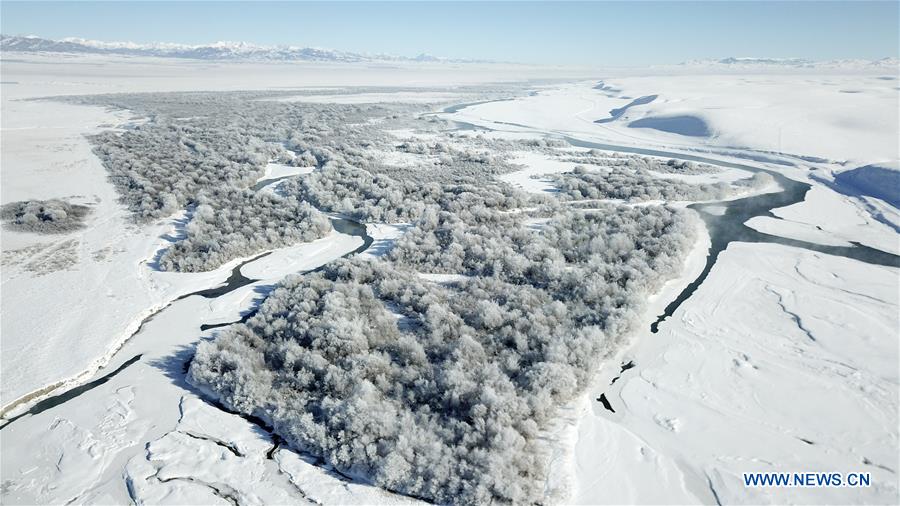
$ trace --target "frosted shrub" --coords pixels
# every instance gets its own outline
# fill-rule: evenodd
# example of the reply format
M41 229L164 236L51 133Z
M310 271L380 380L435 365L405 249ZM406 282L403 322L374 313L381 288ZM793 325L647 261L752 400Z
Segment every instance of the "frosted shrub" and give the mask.
M558 155L563 161L567 161L604 167L621 167L636 170L649 170L657 173L690 175L705 174L720 172L720 168L712 165L701 163L671 159L666 160L636 155L606 152L595 149L585 151L567 152Z
M154 120L134 130L95 136L98 151L125 203L139 221L153 219L187 207L194 211L182 237L160 257L161 269L200 272L263 250L320 237L331 228L319 210L344 214L360 221L408 222L413 225L387 255L373 260L336 260L315 273L285 278L247 322L223 329L214 340L199 343L188 380L236 411L265 418L293 447L315 455L343 473L397 492L439 503L529 503L553 501L544 491L549 455L542 436L560 407L584 389L598 363L628 333L648 296L677 272L693 238L692 214L658 206L601 205L599 210L575 210L553 197L528 195L493 177L514 170L509 154L523 150L555 155L563 145L560 140L506 140L442 133L440 120L416 116L429 106L304 104L269 101L272 94L234 93L184 93L86 97L79 100L128 108ZM684 198L730 191L727 187L697 187L653 178L646 160L627 158L612 172L583 168L556 178L566 198ZM250 190L269 159L317 167L313 173L283 181L277 195ZM427 129L432 139L399 139L387 130ZM441 284L424 281L419 273L456 274L459 281Z
M255 194L249 188L262 176L268 160L284 159L294 164L322 166L335 158L348 159L360 164L371 163L363 152L374 144L385 145L391 141L381 130L367 125L366 121L409 109L401 104L390 109L378 106L295 104L263 100L265 95L249 93L149 93L68 98L72 101L126 108L151 117L152 121L123 132L108 131L92 137L96 153L104 164L124 203L141 222L172 215L183 208L196 207L198 211L186 230L186 235L162 255L159 265L162 269L193 272L213 269L237 257L248 256L264 250L324 237L331 229L328 219L316 210L294 198Z
M84 227L84 218L92 211L89 207L81 205L71 204L62 200L55 199L46 201L36 200L14 202L3 205L0 209L0 218L10 230L48 234L55 234L69 232Z
M169 271L194 272L211 270L235 258L251 256L262 251L301 242L308 242L327 235L332 229L329 219L304 202L267 193L258 193L248 190L227 189L201 194L198 200L204 203L197 207L185 230L186 236L165 251L159 261L160 269Z
M540 233L526 227L519 217L493 212L483 205L456 214L430 207L414 229L402 238L387 259L377 261L347 260L332 262L320 273L288 278L268 297L254 317L221 333L215 341L200 343L190 370L190 381L215 395L232 408L270 420L276 431L296 447L320 457L343 472L395 491L439 503L542 502L548 454L539 437L560 406L584 388L599 360L630 327L646 296L680 268L680 260L694 239L688 215L660 207L629 208L611 206L599 212L557 211ZM426 282L417 276L420 271L465 274L472 277L447 285Z
M338 161L327 164L323 169L302 179L290 181L282 186L285 193L310 202L317 208L346 215L356 220L393 223L415 221L429 205L452 211L460 211L477 206L487 206L497 210L506 210L521 207L533 198L506 185L482 179L459 176L455 182L442 184L426 177L418 180L406 174L391 176L372 172Z
M619 199L631 201L660 200L675 201L682 200L691 201L723 199L732 194L732 190L727 183L703 184L692 184L681 181L655 177L646 170L634 170L619 168L600 170L592 170L583 167L572 172L540 176L552 180L564 195L573 199Z

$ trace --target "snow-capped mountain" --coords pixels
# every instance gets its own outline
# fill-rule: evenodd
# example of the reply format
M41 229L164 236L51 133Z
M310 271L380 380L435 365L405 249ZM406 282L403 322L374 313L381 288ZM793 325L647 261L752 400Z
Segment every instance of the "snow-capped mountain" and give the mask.
M692 60L681 63L680 66L703 67L739 68L757 68L761 67L780 68L873 68L896 69L900 63L897 58L884 58L876 60L864 60L860 59L844 60L815 61L801 58L771 58L749 57L728 57L719 59L705 60Z
M480 60L449 59L423 54L414 57L408 57L379 54L375 55L309 47L285 46L266 46L243 42L222 41L208 44L193 45L173 43L155 43L143 44L131 42L111 42L74 38L54 40L33 36L14 36L0 35L0 51L9 52L98 54L179 58L209 60L309 61L355 62L398 61L468 63L488 63Z

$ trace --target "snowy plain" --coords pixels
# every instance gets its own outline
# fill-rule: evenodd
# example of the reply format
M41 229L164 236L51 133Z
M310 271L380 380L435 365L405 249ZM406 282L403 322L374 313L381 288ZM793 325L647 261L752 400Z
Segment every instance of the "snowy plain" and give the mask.
M88 226L75 240L3 231L2 318L2 405L6 408L25 395L57 382L82 383L101 367L104 374L140 354L140 360L68 404L17 420L2 432L3 503L211 503L235 500L241 503L397 504L411 500L352 482L283 447L250 422L215 408L181 385L171 356L216 332L197 333L197 323L215 324L238 320L271 285L290 272L313 268L360 246L359 238L337 233L314 242L281 249L240 268L254 282L213 301L190 296L141 326L143 319L182 294L222 283L241 258L209 273L185 275L155 272L148 264L177 224L177 217L140 229L132 225L83 135L135 119L96 108L22 99L41 96L118 91L245 89L316 86L464 84L516 78L522 69L426 66L375 69L344 65L260 66L256 75L240 64L218 65L74 56L61 65L47 57L31 57L31 63L4 60L3 109L2 202L77 195L95 208ZM601 365L589 393L566 409L561 430L560 470L550 487L567 486L575 503L896 503L898 499L898 270L776 244L731 243L700 288L653 335L646 329L671 299L702 270L709 239L703 232L681 275L654 298L630 345ZM495 136L564 136L624 146L648 146L676 153L700 153L775 171L812 185L804 202L773 211L777 218L754 219L749 225L768 234L842 246L855 241L897 255L900 243L896 230L875 218L865 196L840 194L822 181L859 165L897 162L897 113L897 80L878 79L885 72L756 74L745 69L745 74L630 76L602 80L617 93L596 89L597 79L542 85L534 96L472 106L444 117L496 129ZM872 471L874 486L868 489L746 489L740 481L742 471ZM675 115L701 117L715 134L707 139L626 126L638 118ZM569 170L574 165L529 154L516 159L525 168L502 178L535 193L553 188L533 175ZM403 225L369 225L374 242L369 254L384 250L405 230ZM595 123L640 95L660 97L608 123ZM37 275L26 266L46 256L61 257L64 268ZM264 179L303 173L274 165ZM7 419L34 403L36 397L3 414ZM746 177L740 170L727 170L717 177ZM615 414L596 401L604 393ZM370 93L364 100L396 100ZM897 209L881 205L880 210L896 217Z

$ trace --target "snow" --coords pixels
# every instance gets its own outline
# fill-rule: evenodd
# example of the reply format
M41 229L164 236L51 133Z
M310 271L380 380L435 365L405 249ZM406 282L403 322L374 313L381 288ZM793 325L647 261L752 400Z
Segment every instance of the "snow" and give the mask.
M876 60L850 59L815 61L799 58L742 57L728 57L716 60L695 60L682 63L679 66L692 71L708 71L736 70L740 73L773 71L782 72L787 68L825 70L835 70L841 72L866 70L873 71L895 71L900 61L896 58L887 57Z
M296 62L289 63L206 61L146 57L138 58L110 55L66 55L13 53L4 51L0 60L4 77L2 86L4 104L20 98L99 93L132 92L273 90L314 90L355 87L454 88L467 85L519 82L532 78L547 78L548 70L537 66L505 64L434 65L396 62L389 66L364 63ZM572 74L572 70L561 69L549 71L550 75ZM583 77L591 72L575 72Z
M841 246L847 246L853 241L878 249L896 254L900 253L900 240L895 230L876 219L857 201L852 198L842 195L812 181L814 183L803 202L773 211L778 219L758 217L748 221L748 226L765 233L804 240L821 244ZM882 212L897 216L898 210L887 205Z
M834 182L837 186L839 191L849 194L865 196L882 200L896 208L900 208L900 197L898 193L900 189L900 168L894 167L881 167L874 165L869 165L841 172L834 177ZM900 165L899 161L890 165Z
M622 376L615 383L621 383L636 372L634 368L620 373L619 365L634 359L632 350L627 348L601 365L592 387L573 407L579 411L576 423L577 430L570 457L574 464L573 489L570 496L573 504L645 504L668 503L690 504L700 502L697 496L688 488L687 477L678 462L657 450L621 423L621 408L614 407L619 414L608 413L596 400L605 390L615 376ZM697 223L698 240L686 258L682 273L679 277L666 283L659 293L652 297L642 319L643 325L631 338L639 344L649 325L672 299L703 270L710 241L706 228Z
M378 54L367 54L312 47L302 47L287 45L260 45L242 41L219 41L211 43L194 45L169 42L138 43L127 41L102 41L73 37L69 37L58 40L44 39L36 36L4 36L2 40L2 46L5 52L22 53L26 56L36 53L52 53L59 57L89 53L125 55L133 57L155 57L184 58L200 60L281 61L291 62L298 61L359 62L473 63L473 60L443 58L422 54L412 57Z
M572 131L601 127L593 125L593 120L609 116L609 110L625 105L630 100L625 100L608 97L593 89L592 82L566 84L534 95L501 102L492 102L471 106L451 115L446 115L447 119L470 122L477 125L516 131L527 130L533 128L544 131Z
M678 147L699 146L705 148L749 147L755 150L848 161L860 165L897 159L898 149L898 116L883 111L896 111L900 106L895 81L877 79L886 69L873 69L841 74L821 74L814 70L787 69L778 74L719 74L701 73L690 75L667 74L622 76L603 81L620 90L618 96L595 89L596 81L576 83L511 101L487 103L466 108L447 118L495 128L518 130L524 127L550 132L573 134L581 138L601 138L618 143ZM628 123L646 117L692 116L703 120L713 132L713 137L691 137L649 129L628 128ZM610 110L623 107L636 96L659 95L653 102L629 108L620 119L598 125L595 120L609 118ZM850 87L859 93L841 93Z
M279 279L289 274L312 269L359 247L363 242L361 238L333 231L328 236L314 241L275 250L270 254L246 265L241 269L241 273L245 276L252 279Z
M736 77L685 76L664 80L640 78L615 83L627 91L645 87L661 95L658 100L641 108L644 117L683 114L693 115L704 120L717 135L713 143L719 146L748 146L755 149L821 157L837 160L854 160L858 161L890 159L897 156L897 117L883 112L898 109L898 97L894 85L868 74L853 76L784 76ZM839 91L850 86L860 93L849 94Z
M373 148L368 151L379 157L382 163L389 166L408 168L430 168L440 163L440 156L425 156L414 153L410 153L402 151L383 151Z
M572 171L577 165L588 166L591 164L560 160L541 153L531 152L516 152L510 162L522 166L522 169L498 176L498 179L530 193L552 193L558 191L552 181L541 176L549 174L567 172ZM654 176L663 179L678 180L693 184L712 184L721 182L732 183L752 176L748 171L723 167L721 171L705 174L679 174L653 173ZM762 188L744 191L738 191L726 200L731 200L759 193L766 193L778 190L778 184L771 184ZM607 202L619 202L614 199L603 199Z
M390 224L378 223L370 223L366 225L366 232L373 240L372 244L365 251L361 253L361 258L372 259L377 258L389 252L397 240L401 238L403 234L411 228L413 224L405 223Z
M469 276L462 274L450 273L452 274L434 273L419 273L418 276L423 279L435 283L443 284L459 282L469 278Z
M880 466L898 470L897 390L897 347L898 277L897 270L772 244L732 244L721 256L707 280L654 335L646 330L659 313L703 268L707 239L702 239L686 264L685 273L650 301L650 307L629 348L604 363L590 392L570 408L580 411L574 448L571 502L583 504L618 503L845 503L852 502L897 503L896 475ZM747 224L764 232L826 244L847 245L853 240L886 251L898 251L898 233L874 217L869 199L839 194L825 184L833 178L810 177L840 171L844 166L824 159L855 160L856 165L896 159L896 120L878 111L896 109L896 94L886 84L867 75L799 76L702 76L629 77L607 81L631 97L659 92L660 100L630 109L625 116L689 114L704 118L717 132L713 139L695 138L593 122L629 101L612 99L582 82L530 97L469 107L446 117L512 133L546 133L602 142L700 153L742 162L775 171L813 185L804 202L772 212L777 218L756 218ZM755 471L803 471L872 472L875 485L868 489L744 488L740 473ZM503 177L530 191L546 190L528 174L560 171L536 157L527 169ZM828 88L852 86L867 88L867 96L849 99ZM736 145L807 156L802 157L724 148ZM596 399L603 393L617 412L611 414ZM783 130L780 143L757 134L774 131ZM876 211L894 216L897 211L882 201ZM632 360L637 367L619 374L619 364ZM855 121L836 121L853 106ZM813 126L805 121L809 114L823 120ZM728 169L722 175L746 174Z
M93 212L88 216L85 229L61 236L49 236L3 231L2 316L3 353L2 358L3 381L0 391L4 406L29 392L61 380L78 377L83 371L95 369L113 347L133 331L144 310L162 304L165 296L154 289L146 273L137 263L154 252L158 237L169 226L159 223L140 231L131 224L127 212L117 201L117 195L106 179L106 173L83 136L97 130L96 124L123 120L122 114L110 114L101 109L40 102L15 101L3 96L2 162L3 170L2 203L35 198L42 199L75 195L78 201L92 204ZM103 310L85 311L84 300L98 301ZM63 264L62 269L52 271L44 266Z
M358 247L361 239L335 232L318 241L281 248L242 267L242 275L259 280L212 301L194 296L166 305L179 295L223 282L242 258L209 273L182 274L153 271L152 260L179 217L138 228L132 225L83 135L134 120L126 114L94 108L20 99L39 96L136 91L267 89L361 86L443 86L547 77L544 70L512 66L456 68L403 65L389 69L350 64L236 64L88 56L65 58L29 54L21 62L3 55L2 201L69 197L94 206L85 230L60 237L3 231L1 392L4 408L22 396L48 385L66 386L105 375L140 353L141 359L78 398L3 427L3 503L224 503L223 494L254 503L392 504L412 501L339 476L305 455L274 446L271 437L254 424L213 407L183 381L183 367L197 340L213 338L217 330L200 332L199 324L237 321L285 274L311 269ZM898 439L898 270L779 245L733 243L721 254L708 279L653 335L648 324L702 270L710 240L703 230L681 274L654 297L626 347L603 362L589 391L564 409L555 431L550 489L569 490L571 503L897 503ZM660 148L732 160L752 155L757 165L812 184L805 201L747 223L761 232L842 246L854 241L886 251L900 252L898 211L887 202L855 192L841 193L839 173L865 164L897 165L897 115L896 81L879 80L870 68L828 73L819 68L777 70L626 75L604 80L619 92L596 90L596 80L550 85L534 96L473 106L444 117L499 129L483 135L507 138L568 134L588 140ZM872 488L743 488L743 471L808 471L872 472ZM531 175L568 170L577 165L523 152L515 159L525 167L501 178L528 191L545 192L549 186ZM627 123L642 117L693 115L708 123L714 136L693 138L649 129L628 129ZM368 224L374 243L363 257L385 254L409 224ZM658 93L655 101L631 108L616 122L594 124L635 97ZM693 181L747 177L743 171L729 169L713 175L673 176ZM272 163L263 181L310 170ZM333 100L391 100L387 93L333 95ZM421 275L435 282L455 282L460 276ZM616 413L610 413L596 400L604 393ZM51 272L35 272L36 263L61 267ZM636 367L620 373L620 365L633 360ZM16 415L36 398L4 415Z
M279 450L275 455L278 464L283 472L287 474L293 484L299 489L303 490L306 498L321 504L360 505L360 506L393 505L426 504L421 501L389 493L369 485L342 480L316 466L306 458L288 450Z
M207 441L171 433L187 422L178 407L199 398L182 380L184 363L198 339L213 336L216 331L199 332L199 324L232 322L248 312L270 287L288 273L313 268L359 247L361 238L335 233L316 242L283 248L242 267L243 275L261 280L213 300L191 297L168 304L181 294L222 284L242 258L207 273L184 274L153 271L154 254L169 243L163 236L177 232L181 215L140 228L133 225L83 135L134 121L129 115L96 108L22 99L38 96L131 91L254 89L296 86L398 85L412 78L422 86L510 79L510 69L464 72L411 67L393 70L299 64L286 66L212 64L202 66L184 62L88 57L57 58L30 55L23 61L11 60L3 53L2 202L74 196L72 200L93 205L85 230L63 236L42 236L3 231L2 308L2 396L7 421L46 396L107 375L133 357L141 357L114 376L69 401L34 415L27 415L3 427L3 503L127 503L133 494L147 502L210 503L222 501L203 480L226 482L231 489L264 502L297 502L301 496L286 478L279 482L270 464L221 462L211 466L209 458L222 448ZM293 460L286 449L277 451L296 479L334 488L319 493L342 503L370 503L401 500L372 487L348 485L314 464ZM370 225L375 242L371 254L386 251L407 225ZM38 275L28 269L37 258L66 268ZM159 471L166 477L192 478L151 484L132 478ZM269 165L266 177L299 174L308 169ZM239 431L225 420L231 416L215 409L221 420L206 425L207 432L219 424L236 438ZM36 393L14 407L15 400L31 392ZM280 490L262 490L275 482Z
M194 296L172 303L143 325L140 331L124 344L98 376L115 369L127 359L141 354L141 358L106 382L50 410L13 421L3 431L2 473L5 483L4 502L23 503L95 502L124 504L133 495L143 502L155 504L213 503L221 500L204 484L227 485L227 491L254 503L283 503L296 501L297 493L285 479L278 490L271 487L277 472L262 455L273 446L266 435L244 423L240 418L207 406L183 380L185 365L197 340L215 335L216 330L200 333L198 324L234 321L255 305L259 297L286 274L317 266L356 248L361 238L336 233L312 243L282 249L245 265L242 273L263 278L213 300ZM229 452L208 441L183 435L189 433L223 441L239 449L245 455L239 461L228 458ZM320 479L328 473L320 468L307 464ZM122 482L123 468L130 491ZM380 497L382 491L366 488ZM151 476L170 481L147 480ZM183 276L172 272L159 275Z
M896 324L898 298L896 270L772 244L736 244L732 245L721 255L709 278L655 335L642 335L625 354L637 364L612 386L599 380L590 397L605 392L616 412L612 414L596 406L584 414L582 433L593 440L606 441L626 457L614 459L621 467L636 461L635 468L619 469L597 476L605 458L584 450L580 467L590 473L578 482L591 484L596 495L580 488L578 498L601 499L603 490L616 489L626 475L642 480L621 501L647 503L654 499L640 493L668 483L684 502L713 502L713 490L721 503L894 503L898 493L895 474L878 467L862 464L864 460L896 470L898 450L897 405L898 386ZM741 473L757 471L806 471L872 472L873 486L866 489L814 488L744 488Z
M264 175L257 180L257 184L266 181L292 176L309 174L315 170L315 167L298 167L272 162L266 165Z
M524 165L521 170L501 175L497 178L519 188L532 193L552 192L556 191L556 187L550 180L535 178L546 174L568 172L580 164L571 162L565 162L553 159L539 153L529 152L520 152L512 159L511 163Z
M236 415L223 415L221 411L192 396L183 396L179 401L180 418L174 429L148 444L144 455L137 455L128 462L125 472L131 495L137 502L150 504L209 503L228 503L222 496L229 496L242 504L285 504L295 502L297 493L275 463L266 457L274 443L265 432Z
M761 216L750 219L746 223L748 226L758 231L772 235L777 236L801 240L813 243L829 246L839 246L848 247L853 245L851 243L838 237L815 226L806 223Z

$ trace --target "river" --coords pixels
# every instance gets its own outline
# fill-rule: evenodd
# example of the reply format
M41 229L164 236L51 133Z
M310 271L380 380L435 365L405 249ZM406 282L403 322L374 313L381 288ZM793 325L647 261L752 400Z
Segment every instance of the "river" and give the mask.
M27 410L6 420L0 429L4 429L14 422L28 415L33 416L66 403L97 387L101 386L128 367L140 362L142 355L138 354L132 357L110 372L110 366L102 368L94 375L95 379L71 388L63 392L47 397L36 403ZM269 255L270 250L245 261L234 267L228 279L221 285L193 292L180 296L143 320L136 331L125 342L139 337L146 323L187 298L197 296L209 299L215 299L247 285L261 280L247 278L241 272L241 268L245 265ZM363 242L359 247L345 254L341 258L352 256L368 249L375 240L367 234L365 225L345 217L331 217L332 227L340 233L362 238ZM201 331L226 326L245 321L258 310L254 308L238 321L209 325L201 325ZM321 270L325 263L315 268L299 272L304 274Z
M790 179L779 172L729 161L725 161L696 155L672 152L662 150L587 141L559 133L539 131L525 125L512 125L517 127L531 129L536 133L563 139L571 146L691 161L742 170L752 173L765 173L771 175L780 188L777 192L761 194L740 199L689 205L690 209L697 211L704 221L709 233L711 245L704 270L673 300L650 326L651 332L656 333L660 324L673 314L699 287L707 277L714 266L719 255L732 242L775 243L848 258L871 264L900 267L900 256L856 243L848 247L830 246L763 233L748 227L745 222L755 217L761 216L779 219L771 210L803 202L807 192L812 188L810 184ZM453 119L449 120L467 129L497 130ZM713 207L724 208L725 212L718 215L704 211ZM463 108L448 108L443 112L457 112Z
M775 171L691 155L655 150L590 142L545 131L546 135L563 138L571 145L576 146L701 162L753 172L765 172L771 175L780 186L780 191L729 201L692 205L688 207L699 213L709 231L711 246L703 272L678 295L650 327L655 332L661 323L686 301L703 282L714 266L719 255L732 241L753 242L772 242L847 257L874 264L900 266L900 257L860 245L845 247L826 246L760 233L746 226L746 221L755 216L774 216L771 210L803 201L811 185L794 181ZM90 381L38 402L27 411L7 421L0 429L8 427L13 421L35 415L62 405L109 381L131 366L149 360L131 350L132 357L116 366L112 363L98 371ZM228 279L219 285L183 295L144 320L149 320L163 312L177 308L188 310L191 306L181 306L180 302L196 296L212 300L258 281L241 274L242 266L268 255L268 251L241 263L233 269ZM332 226L340 233L361 237L364 244L342 256L358 254L371 246L373 238L367 234L365 226L350 219L332 217ZM713 206L725 208L725 212L719 215L704 211ZM462 122L456 122L463 128L489 129ZM473 103L447 108L446 112L456 112ZM243 417L267 431L264 423ZM141 339L141 327L129 339ZM633 362L623 366L622 371L634 367ZM236 323L235 322L203 327L212 328ZM244 321L252 315L252 310L239 321ZM319 266L304 273L315 272L323 267ZM182 378L185 371L179 371ZM13 435L20 429L13 429Z
M873 264L900 267L900 257L856 243L851 247L829 246L762 233L747 226L746 222L755 216L776 217L771 210L802 202L812 185L790 179L778 172L742 164L675 152L586 141L569 136L560 136L572 146L692 161L744 170L752 173L763 172L772 176L780 187L780 191L733 200L689 205L690 209L697 211L704 221L709 233L711 244L704 269L664 310L650 326L651 332L656 333L660 325L678 309L700 286L712 270L720 253L732 242L771 242L849 258ZM240 268L271 253L265 252L241 263L234 268L229 278L221 285L189 293L176 298L173 302L146 318L145 323L181 300L194 296L213 299L260 280L246 278ZM27 414L33 415L54 407L104 383L124 368L140 360L139 354L114 371L105 374L92 381L40 401L27 411L7 421L0 429ZM342 256L347 257L364 251L373 243L373 238L367 234L365 225L343 217L331 217L332 225L338 232L363 238L363 245ZM255 314L255 309L245 314L240 320L217 324L201 325L203 331L243 322ZM444 109L445 113L457 112L467 107L492 101L483 101L452 106ZM492 129L454 120L463 129ZM725 213L715 214L704 211L711 207L725 208ZM141 333L142 324L129 340ZM320 266L303 273L316 272L324 266ZM538 132L552 136L561 137L553 132Z

